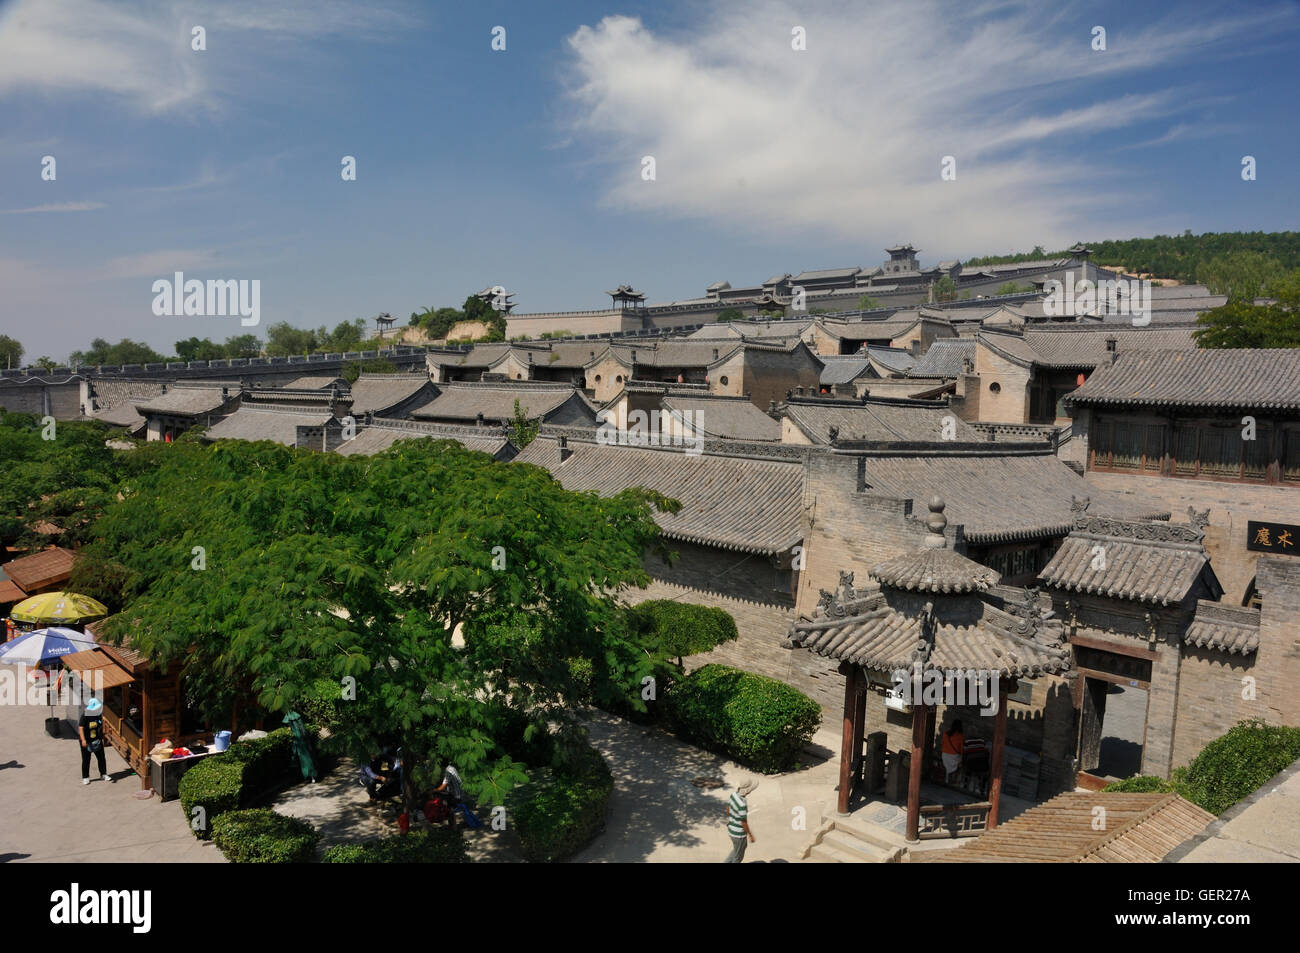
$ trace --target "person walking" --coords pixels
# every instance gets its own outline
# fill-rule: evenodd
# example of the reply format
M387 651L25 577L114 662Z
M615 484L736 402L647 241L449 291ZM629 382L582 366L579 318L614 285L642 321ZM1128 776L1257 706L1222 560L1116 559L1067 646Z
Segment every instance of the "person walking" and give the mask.
M733 843L732 851L725 863L742 863L748 843L756 841L748 823L748 810L747 797L758 785L757 781L750 779L741 783L727 802L726 815L729 834Z
M107 772L104 748L103 719L103 703L97 698L91 698L88 702L85 710L78 723L78 731L81 747L81 772L83 785L90 784L89 769L91 754L95 755L101 780L116 781Z

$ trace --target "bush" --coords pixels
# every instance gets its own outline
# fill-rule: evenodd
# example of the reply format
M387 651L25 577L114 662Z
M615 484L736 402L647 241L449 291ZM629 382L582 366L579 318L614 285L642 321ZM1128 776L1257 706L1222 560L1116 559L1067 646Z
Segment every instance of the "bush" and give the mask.
M250 806L252 801L280 784L297 764L292 758L292 730L286 727L269 733L265 738L234 742L226 753L207 757L186 772L179 783L181 806L197 837L207 839L214 827L216 818L227 811ZM194 830L194 806L204 807L206 824Z
M603 827L608 800L613 790L612 776L601 754L589 746L566 767L555 769L543 768L534 772L527 783L511 791L507 798L508 812L518 833L525 855L532 861L551 862L570 856L586 846Z
M794 768L801 749L809 742L821 719L821 707L808 696L777 680L720 665L706 665L677 683L666 696L668 715L672 726L690 740L764 773L773 773Z
M628 628L637 644L651 653L666 659L673 659L709 651L724 642L734 640L739 636L733 616L724 610L700 605L669 600L648 600L627 609Z
M212 822L212 838L215 844L232 863L304 863L313 861L319 834L307 821L278 814L268 808L228 811Z
M1174 784L1183 796L1216 815L1254 792L1276 774L1300 758L1300 727L1273 726L1256 719L1237 724L1224 735L1209 743L1189 765L1175 773Z
M1155 776L1136 776L1106 785L1101 791L1105 792L1134 793L1168 793L1175 792L1175 785L1169 781Z
M210 837L214 820L223 813L237 809L240 805L242 789L243 765L223 756L207 757L187 771L179 783L179 795L183 812L197 838L206 839ZM194 810L197 806L203 808L203 817L196 820Z
M406 835L386 837L373 843L338 845L323 851L322 862L338 864L353 863L468 863L463 839L458 829L435 828L411 832Z

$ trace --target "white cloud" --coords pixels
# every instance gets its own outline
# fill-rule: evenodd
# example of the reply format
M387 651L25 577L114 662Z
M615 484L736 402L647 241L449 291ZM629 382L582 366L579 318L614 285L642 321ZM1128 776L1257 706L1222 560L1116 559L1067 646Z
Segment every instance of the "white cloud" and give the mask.
M565 132L577 135L588 157L602 166L598 190L605 205L752 229L826 232L851 240L912 239L935 251L968 252L1038 241L1066 243L1091 233L1145 233L1127 195L1101 160L1112 142L1150 135L1152 125L1195 106L1185 91L1131 82L1153 68L1234 53L1232 39L1248 39L1280 13L1236 14L1229 20L1173 21L1111 28L1106 52L1091 51L1090 27L1047 15L1035 1L960 6L928 0L869 5L810 0L796 9L768 0L720 0L703 23L669 33L654 33L637 19L617 15L577 30L568 40L572 58L568 92L573 112ZM940 180L941 157L956 157L956 181ZM791 50L792 27L806 28L807 52ZM641 156L656 157L656 181L641 179ZM1114 79L1140 91L1118 94L1092 92L1115 87Z
M172 249L138 253L111 259L99 270L99 276L105 278L169 278L174 272L198 269L214 265L217 261L216 255L210 251L191 249Z
M51 203L25 208L18 209L0 210L0 215L72 212L92 211L107 207L103 202L66 202L64 203Z
M140 0L131 4L114 0L18 0L0 10L0 97L28 93L106 95L146 114L170 113L185 108L219 110L224 95L239 87L256 90L275 69L274 61L304 54L301 42L340 34L365 40L398 35L415 21L399 7L390 9L356 0L320 0L279 3L273 11L259 0L225 0L220 4L187 3L180 0ZM191 30L202 25L206 32L207 51L191 50Z

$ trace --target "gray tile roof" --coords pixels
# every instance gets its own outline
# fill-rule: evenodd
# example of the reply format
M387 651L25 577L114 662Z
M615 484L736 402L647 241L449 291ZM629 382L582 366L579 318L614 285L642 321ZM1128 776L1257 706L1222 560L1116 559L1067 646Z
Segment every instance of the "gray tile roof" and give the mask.
M949 522L963 524L967 541L982 544L1066 535L1074 528L1071 498L1091 497L1091 512L1124 518L1147 519L1169 517L1169 511L1126 494L1098 491L1057 458L1049 454L1010 453L1005 445L982 453L867 455L865 463L867 490L913 501L914 511L921 512L926 500L936 495L946 500Z
M1029 678L1068 671L1071 664L1060 621L1036 617L1026 618L993 605L978 594L944 595L908 592L879 585L853 590L851 583L833 595L822 590L823 601L812 618L795 621L784 644L788 647L804 647L825 658L843 661L889 675L899 670L910 671L917 660L927 669L993 671L1005 676Z
M470 351L459 357L445 357L440 354L437 363L444 364L452 368L475 369L485 369L499 362L508 353L512 346L507 343L475 344Z
M664 410L690 413L693 432L709 437L745 441L780 441L781 424L743 397L703 396L681 396L669 394L661 402Z
M665 537L728 549L767 555L783 553L803 539L803 468L801 463L684 453L679 449L642 448L569 440L572 455L561 465L557 438L541 434L514 459L548 468L566 489L610 496L630 487L646 487L682 502L679 513L655 513L655 518Z
M1040 581L1056 588L1160 605L1176 605L1184 600L1200 580L1212 594L1221 595L1222 589L1209 566L1209 558L1203 546L1203 531L1191 525L1100 518L1084 516L1078 518L1073 530L1039 576Z
M899 320L837 321L821 320L817 322L820 329L833 338L846 338L852 340L892 340L904 334L915 326L920 317L912 317Z
M829 386L847 384L861 377L875 378L879 376L872 367L869 359L864 355L850 355L844 356L827 355L819 357L824 366L820 376L820 384Z
M926 353L906 372L909 377L924 378L956 378L963 372L965 360L975 361L976 340L972 338L942 338L933 341Z
M916 364L916 358L908 351L897 348L868 345L865 350L870 358L887 369L897 373L904 373Z
M362 375L351 386L350 391L352 398L351 413L356 417L368 412L381 416L416 396L420 391L431 387L429 379L423 375L406 374L400 375Z
M181 384L171 384L166 392L155 396L133 399L135 408L143 415L154 414L166 414L184 416L197 416L212 413L218 410L228 398L222 396L222 386L189 386Z
M846 278L857 275L862 269L858 267L807 271L802 272L791 279L794 284L802 280L818 280L823 279Z
M1085 383L1066 398L1068 404L1087 406L1157 406L1220 409L1300 410L1300 349L1218 349L1124 353L1122 347L1115 363L1098 369Z
M138 429L146 424L146 419L139 414L132 402L126 401L113 407L103 408L92 413L91 417L116 427L124 427L131 431Z
M1121 355L1134 351L1147 351L1165 349L1196 350L1196 344L1192 334L1194 328L1186 326L1167 327L1163 326L1136 327L1120 325L1099 327L1073 324L1058 328L1026 327L1022 335L981 331L979 340L996 352L1024 366L1031 364L1060 369L1092 369L1110 361L1107 345L1107 338L1115 337L1117 352Z
M1205 600L1198 600L1195 615L1184 639L1185 643L1199 648L1216 650L1231 654L1247 655L1258 650L1260 629L1260 610L1256 608L1246 608Z
M947 407L890 398L859 400L843 400L827 398L792 398L784 404L784 414L816 444L831 444L830 428L837 428L840 440L883 442L922 441L938 441L942 439L946 418L950 418L956 441L980 440L982 436Z
M961 593L984 590L1001 579L997 572L947 548L932 548L899 555L872 568L869 574L886 586L909 591L941 593Z
M474 422L480 412L486 421L504 421L514 417L514 403L517 399L529 420L546 416L577 395L575 386L558 383L524 382L495 382L487 383L451 382L436 385L439 392L432 400L410 411L411 418Z
M398 440L411 439L452 439L469 449L497 456L507 447L508 440L503 428L463 427L451 425L425 424L402 421L403 426L395 426L381 421L359 430L354 438L342 444L334 451L342 455L370 455L388 449Z
M283 385L287 389L327 389L333 386L337 385L344 389L347 385L341 377L325 375L316 375L297 378Z
M210 427L205 435L208 440L233 439L252 441L270 440L287 446L296 446L298 426L320 426L333 419L330 413L304 413L285 410L241 407L232 414Z

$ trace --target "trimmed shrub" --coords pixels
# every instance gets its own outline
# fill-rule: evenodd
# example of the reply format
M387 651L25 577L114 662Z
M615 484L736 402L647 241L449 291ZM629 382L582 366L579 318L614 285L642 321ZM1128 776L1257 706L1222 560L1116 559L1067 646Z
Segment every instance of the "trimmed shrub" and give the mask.
M583 754L572 758L570 765L559 769L543 768L531 773L529 782L511 791L507 798L508 810L520 839L524 853L531 861L552 862L572 855L587 845L603 827L608 800L613 790L613 777L599 752L588 746Z
M410 832L406 835L386 837L377 841L359 844L338 845L324 850L321 862L337 864L362 863L469 863L460 829L435 828Z
M778 680L713 663L702 667L674 685L665 699L671 725L686 738L707 748L764 773L773 773L794 768L801 749L809 742L821 719L821 707L806 695Z
M1222 736L1209 743L1191 763L1175 773L1174 783L1181 794L1216 816L1255 791L1276 774L1300 758L1300 727L1268 725L1256 719L1239 723Z
M1175 785L1169 781L1155 776L1136 776L1106 785L1101 791L1105 792L1134 793L1172 793L1176 791Z
M182 778L178 788L182 808L197 838L207 839L218 816L227 811L250 806L253 801L281 783L297 766L292 757L292 730L286 727L269 733L265 738L234 742L226 753L209 756L193 767ZM204 807L206 826L194 830L194 806Z
M264 808L228 811L212 822L212 840L232 863L305 863L314 861L319 834L311 824L300 819L285 816Z
M211 835L212 825L217 817L240 806L242 788L243 764L221 756L205 758L186 772L179 783L179 796L183 812L196 837L207 840ZM197 806L203 808L203 816L196 819L194 811Z
M669 600L648 600L627 609L629 629L637 643L650 652L666 659L680 659L686 656L709 651L724 642L735 640L739 634L733 617L723 609Z

